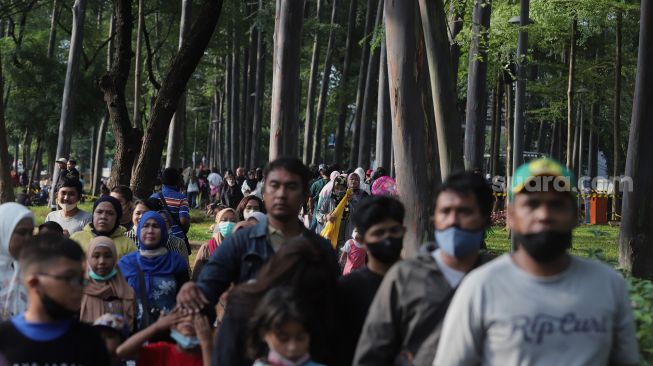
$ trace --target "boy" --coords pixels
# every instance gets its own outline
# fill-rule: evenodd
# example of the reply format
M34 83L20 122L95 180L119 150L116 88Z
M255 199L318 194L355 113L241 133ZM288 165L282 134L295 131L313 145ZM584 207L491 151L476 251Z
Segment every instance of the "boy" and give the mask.
M35 236L31 243L22 249L19 261L24 285L28 291L28 308L24 313L0 324L0 352L10 365L94 365L109 366L109 358L103 342L96 330L89 325L81 323L75 319L80 309L85 281L84 274L84 252L78 244L71 240L58 235L44 235Z
M206 317L200 314L183 315L180 308L176 308L168 314L162 314L155 323L135 334L118 347L117 356L123 359L135 359L138 366L196 366L209 365L211 361L212 338L210 326ZM170 330L170 336L177 343L158 342L142 345L158 334Z

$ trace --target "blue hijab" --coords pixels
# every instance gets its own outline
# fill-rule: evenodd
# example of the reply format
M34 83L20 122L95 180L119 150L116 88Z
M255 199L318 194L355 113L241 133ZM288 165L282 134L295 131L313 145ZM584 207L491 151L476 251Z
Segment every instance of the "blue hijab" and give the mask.
M154 257L146 257L141 255L140 251L136 251L126 255L120 259L119 264L120 270L127 280L128 283L134 290L138 298L140 295L139 278L139 269L143 273L147 296L151 299L151 289L152 277L170 276L180 272L188 271L188 265L183 257L177 252L168 251L164 254ZM156 246L147 249L153 249L161 247L167 243L168 235L165 221L156 211L148 211L140 219L137 229L137 236L140 241L141 232L143 225L150 219L155 219L161 228L161 240Z

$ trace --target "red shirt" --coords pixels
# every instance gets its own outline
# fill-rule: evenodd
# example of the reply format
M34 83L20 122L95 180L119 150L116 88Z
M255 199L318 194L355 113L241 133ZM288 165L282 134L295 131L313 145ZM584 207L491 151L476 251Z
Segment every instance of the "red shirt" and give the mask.
M146 345L141 348L136 365L143 366L197 366L202 366L202 355L197 353L183 353L178 350L176 344L165 342L159 342Z

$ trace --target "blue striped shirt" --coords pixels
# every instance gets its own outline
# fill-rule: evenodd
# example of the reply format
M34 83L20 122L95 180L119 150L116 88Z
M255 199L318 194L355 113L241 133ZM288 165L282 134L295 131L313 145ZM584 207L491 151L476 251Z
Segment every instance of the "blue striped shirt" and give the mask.
M182 239L185 239L185 234L181 227L175 223L180 221L181 218L185 218L190 219L189 208L188 202L186 196L178 191L176 188L164 184L161 189L169 211L177 219L170 223L171 226L170 231L171 234ZM160 197L158 191L149 197L160 200Z

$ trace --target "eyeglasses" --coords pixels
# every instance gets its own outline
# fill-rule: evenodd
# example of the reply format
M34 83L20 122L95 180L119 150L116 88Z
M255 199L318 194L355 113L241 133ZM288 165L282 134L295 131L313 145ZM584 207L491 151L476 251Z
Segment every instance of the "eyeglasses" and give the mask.
M83 287L88 285L89 281L86 277L73 275L74 276L68 276L56 275L44 273L39 273L38 275L49 277L59 281L65 282L67 284L72 287Z

